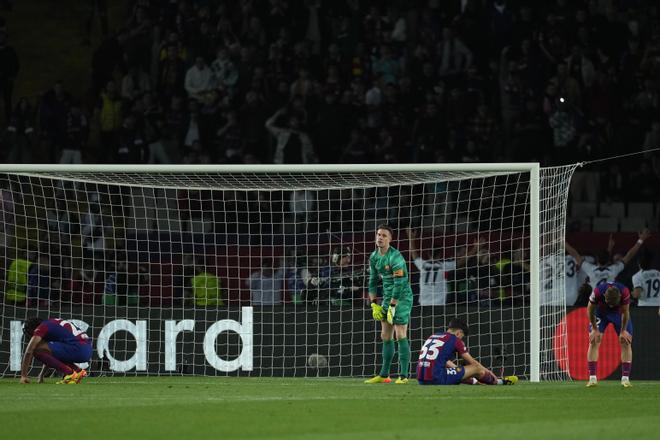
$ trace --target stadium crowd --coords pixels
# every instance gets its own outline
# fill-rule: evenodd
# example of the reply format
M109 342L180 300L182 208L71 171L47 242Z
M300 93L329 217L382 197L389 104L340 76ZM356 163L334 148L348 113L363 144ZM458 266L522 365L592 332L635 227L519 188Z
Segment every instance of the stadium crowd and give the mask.
M39 98L13 97L13 85L20 74L20 54L11 47L11 17L0 21L0 80L4 106L2 139L5 162L49 161L67 163L323 163L539 161L544 165L576 162L660 147L660 6L651 0L622 1L608 0L535 2L499 0L357 0L179 1L129 0L122 25L102 25L103 40L95 48L91 66L91 89L69 89L55 77L51 89L37 93ZM649 151L644 161L612 161L603 173L585 170L575 174L574 200L655 201L660 197L660 165L657 153ZM81 203L89 212L74 212L67 206L54 209L54 230L61 226L68 211L77 217L81 266L79 281L92 281L100 272L109 291L130 281L108 281L113 273L127 272L137 281L145 270L136 265L129 268L97 268L94 261L115 261L116 255L95 259L95 253L105 251L117 225L100 222L100 202L91 198ZM244 204L246 215L262 215L259 205L274 203L256 198L222 200L226 215L241 212ZM291 199L289 224L300 223L310 209L306 195L298 205ZM253 275L247 287L258 284L282 270L272 262ZM275 219L242 222L214 218L216 227L270 225ZM55 246L66 246L67 232L50 233ZM391 209L376 205L381 198L362 195L364 201L374 201L373 211ZM50 267L68 267L70 262L51 262ZM342 212L344 205L318 211ZM37 256L34 267L48 266ZM248 230L245 234L273 233ZM51 274L56 280L70 277ZM101 8L106 2L91 2Z
M129 11L120 27L103 22L104 40L96 47L91 66L91 90L66 90L60 80L37 99L18 98L12 110L12 84L20 74L18 58L9 40L10 18L0 29L0 71L5 108L5 162L29 162L38 158L37 151L48 152L51 161L101 163L183 163L436 162L539 161L546 166L660 147L659 81L660 77L660 20L658 4L649 0L626 2L610 0L532 2L507 0L424 1L325 1L316 0L176 1L137 0L126 2ZM659 173L657 157L651 153L642 166L614 162L602 176L588 171L576 180L575 198L600 197L594 185L614 200L657 199Z

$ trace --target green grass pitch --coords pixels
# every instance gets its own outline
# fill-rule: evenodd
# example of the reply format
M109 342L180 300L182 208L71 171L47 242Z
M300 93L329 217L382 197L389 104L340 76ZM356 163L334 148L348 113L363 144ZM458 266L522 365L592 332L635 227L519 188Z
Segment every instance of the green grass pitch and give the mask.
M0 379L0 439L52 438L57 439L227 439L242 438L265 439L399 439L434 438L562 439L567 438L586 439L657 438L660 428L660 382L633 381L634 388L623 389L617 381L601 382L597 388L585 389L584 382L546 383L536 384L521 382L514 386L420 386L413 382L406 385L382 384L365 386L360 379L223 378L168 377L157 378L89 378L79 385L54 385L55 379L50 379L44 384L19 385L17 379Z

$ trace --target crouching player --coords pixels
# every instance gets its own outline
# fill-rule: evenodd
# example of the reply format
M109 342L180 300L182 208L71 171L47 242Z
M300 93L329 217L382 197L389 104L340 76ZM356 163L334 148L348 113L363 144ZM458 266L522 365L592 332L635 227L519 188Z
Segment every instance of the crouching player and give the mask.
M599 347L602 340L602 336L608 325L612 323L618 335L621 348L622 375L621 380L622 387L632 387L629 378L632 360L632 339L633 327L629 311L631 296L629 289L618 282L600 282L591 294L587 308L589 323L589 345L587 354L589 379L586 387L593 387L597 385L597 365L599 354Z
M420 384L425 385L456 385L462 383L478 383L490 385L513 385L519 379L515 376L508 376L502 379L497 378L493 373L482 365L469 354L465 345L462 340L468 333L468 326L459 319L451 319L447 332L440 334L433 334L424 343L420 353L417 368L417 377ZM455 357L455 353L459 354L466 363L462 368L457 366L450 360Z
M30 338L22 360L20 383L29 384L28 372L34 357L42 362L43 366L37 382L42 383L47 368L53 368L61 373L65 377L56 384L77 384L88 374L85 370L78 367L73 363L80 363L89 362L92 354L92 346L90 338L74 324L68 321L60 319L43 319L36 317L28 319L23 330L25 335Z

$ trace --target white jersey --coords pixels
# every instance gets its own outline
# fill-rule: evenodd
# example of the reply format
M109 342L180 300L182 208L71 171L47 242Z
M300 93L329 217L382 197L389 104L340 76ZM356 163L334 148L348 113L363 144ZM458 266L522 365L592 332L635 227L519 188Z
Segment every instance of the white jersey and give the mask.
M638 301L638 306L660 306L660 271L653 269L649 270L641 270L632 276L633 288L641 288L641 294Z
M571 306L575 304L577 297L579 287L584 279L583 271L578 270L575 258L567 254L563 259L560 257L549 257L543 260L541 267L541 278L540 283L541 289L541 304L561 304L561 299L558 295L555 287L559 278L558 274L562 269L564 272L565 288L565 302L566 306Z
M448 291L447 280L447 272L455 270L456 264L455 260L439 261L433 261L423 260L420 256L413 261L420 272L420 278L419 282L420 286L419 304L423 306L428 305L445 305Z
M588 282L593 290L600 282L614 282L618 274L623 271L625 265L621 261L608 266L598 266L589 262L584 261L581 266L582 269L588 277Z

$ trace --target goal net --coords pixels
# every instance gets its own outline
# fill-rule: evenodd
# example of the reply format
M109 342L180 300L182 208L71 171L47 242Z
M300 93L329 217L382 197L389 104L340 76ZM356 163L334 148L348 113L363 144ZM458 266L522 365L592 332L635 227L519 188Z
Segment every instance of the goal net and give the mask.
M368 262L378 224L387 224L395 230L394 245L407 259L415 301L409 326L413 367L423 340L457 316L470 323L467 345L472 355L499 374L515 374L535 381L568 379L565 346L564 240L567 192L574 166L541 169L535 164L439 164L435 165L313 166L5 166L0 169L2 208L0 243L2 294L0 306L0 373L6 377L18 374L25 341L21 328L28 316L62 318L72 322L92 338L95 350L89 368L91 375L127 375L371 376L380 364L380 328L372 318L367 298Z

